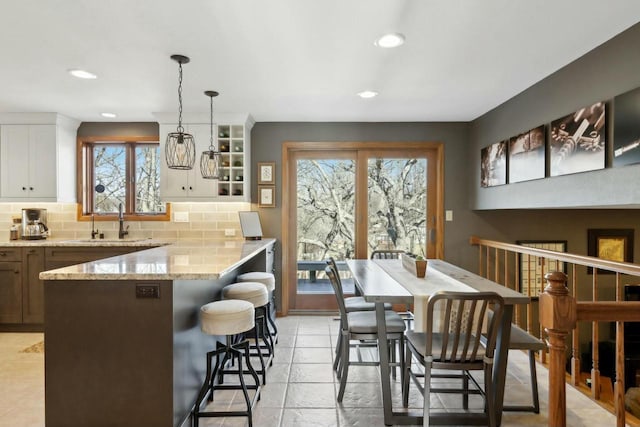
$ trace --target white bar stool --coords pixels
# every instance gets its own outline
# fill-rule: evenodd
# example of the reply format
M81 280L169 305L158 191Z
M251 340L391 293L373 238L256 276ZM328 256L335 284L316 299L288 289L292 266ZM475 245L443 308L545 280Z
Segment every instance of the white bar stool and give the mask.
M268 321L272 329L270 332L276 344L278 343L278 332L275 320L276 305L275 302L275 278L274 274L266 272L247 272L249 273L240 274L237 278L237 282L259 282L264 284L271 295L271 300L268 305Z
M248 426L252 427L252 410L260 396L260 383L257 373L250 363L250 356L249 343L247 339L243 339L238 342L234 342L236 337L253 329L255 325L255 310L253 304L247 301L227 299L229 300L211 302L201 307L201 329L205 334L219 336L226 336L226 344L217 342L216 349L207 353L207 365L206 376L197 398L193 412L194 426L198 427L200 417L231 417L248 416ZM214 391L219 389L234 390L242 390L247 407L246 411L201 411L200 407L208 393L208 401L213 401ZM227 385L223 384L224 373L238 373L240 385ZM238 371L225 370L225 363L237 357L238 361ZM242 375L249 372L255 381L255 385L246 385ZM248 370L243 372L242 359L244 355ZM251 400L247 391L251 389L257 391ZM215 356L215 366L212 371L212 361ZM219 382L215 383L216 376L220 377Z
M263 376L262 385L266 384L266 366L273 363L273 343L269 334L267 322L268 314L267 309L269 301L267 287L261 283L257 282L241 282L228 285L223 288L222 293L223 299L234 299L247 301L253 304L255 311L255 347L256 353L251 355L258 356L261 364L261 370L256 371ZM265 363L262 351L262 347L259 341L261 338L267 353L267 359Z

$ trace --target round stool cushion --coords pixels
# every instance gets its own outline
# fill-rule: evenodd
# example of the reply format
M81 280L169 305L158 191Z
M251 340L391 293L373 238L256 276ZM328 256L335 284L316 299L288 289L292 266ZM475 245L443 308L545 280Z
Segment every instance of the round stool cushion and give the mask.
M245 273L238 276L237 279L238 282L259 282L264 284L267 288L267 290L271 292L275 290L275 277L272 273L262 272L248 272L250 273Z
M223 287L222 294L224 299L237 299L251 302L256 307L260 307L265 305L269 302L268 293L266 286L258 282L240 282Z
M254 326L254 305L248 301L228 299L206 304L201 307L201 330L205 333L212 335L232 335L237 334L251 330Z

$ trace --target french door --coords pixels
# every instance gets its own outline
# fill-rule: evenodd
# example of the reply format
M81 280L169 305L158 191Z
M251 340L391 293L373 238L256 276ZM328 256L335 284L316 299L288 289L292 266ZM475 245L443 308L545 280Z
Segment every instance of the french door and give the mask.
M330 284L324 274L324 260L330 256L335 258L340 268L346 268L344 260L356 258L369 258L372 251L378 249L400 249L429 257L442 257L442 160L442 145L433 143L290 143L283 145L283 262L283 310L335 310L337 306ZM348 294L353 292L353 284L348 271L340 271Z

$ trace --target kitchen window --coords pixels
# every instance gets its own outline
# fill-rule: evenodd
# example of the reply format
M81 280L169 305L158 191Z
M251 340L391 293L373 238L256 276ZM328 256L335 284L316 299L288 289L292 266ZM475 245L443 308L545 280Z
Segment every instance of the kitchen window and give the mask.
M94 215L99 219L111 219L116 220L121 203L126 220L169 220L169 205L160 200L160 149L157 137L132 137L122 138L86 137L79 140L79 158L78 195L82 208L79 217L87 219Z

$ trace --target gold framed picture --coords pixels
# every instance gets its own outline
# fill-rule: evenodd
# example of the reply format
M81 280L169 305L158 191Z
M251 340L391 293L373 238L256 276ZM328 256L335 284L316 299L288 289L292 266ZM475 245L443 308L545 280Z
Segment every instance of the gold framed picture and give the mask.
M588 255L602 259L620 262L634 262L633 249L633 245L634 229L588 229ZM598 270L598 274L613 274L613 272L605 270ZM593 268L588 267L588 274L593 274Z
M261 185L269 184L271 185L275 184L275 162L258 162L258 184Z
M258 185L258 207L275 207L275 185Z

